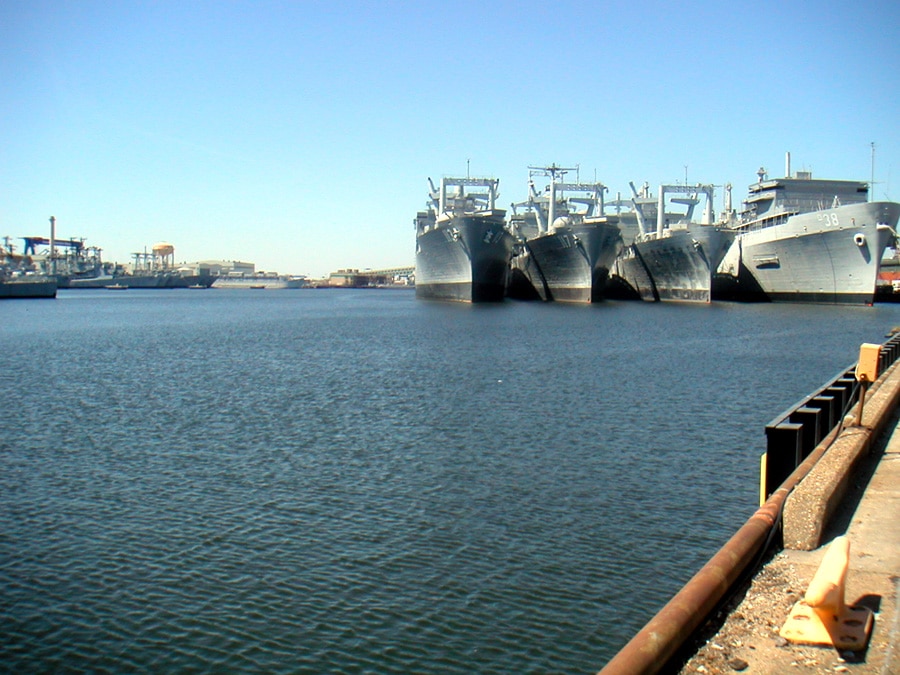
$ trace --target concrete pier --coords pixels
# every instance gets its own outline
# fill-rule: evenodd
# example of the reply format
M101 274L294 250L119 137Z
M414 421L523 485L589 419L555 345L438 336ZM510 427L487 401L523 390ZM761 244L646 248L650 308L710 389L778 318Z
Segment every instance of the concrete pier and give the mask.
M784 515L785 548L765 564L754 576L751 585L740 593L722 613L725 622L712 623L695 655L681 668L680 673L818 674L844 672L865 675L892 675L900 673L900 486L900 425L898 421L897 395L900 390L900 370L896 364L886 373L877 393L873 391L866 403L862 427L849 426L789 498ZM818 647L789 643L778 635L794 603L801 599L819 566L828 544L842 533L850 539L850 558L846 595L847 604L866 606L876 614L872 634L866 649L855 652L841 652L832 647ZM880 426L884 432L873 439L871 430Z
M653 675L657 673L748 673L759 674L852 672L867 675L900 675L900 420L900 335L880 347L880 376L868 386L868 396L858 396L852 370L767 425L768 448L761 475L761 507L720 550L601 671L601 675ZM830 543L842 534L851 542L845 582L845 604L869 608L875 615L874 629L864 648L853 651L791 643L779 634L796 602L803 599ZM855 645L839 635L840 643ZM834 405L839 400L852 408ZM836 418L840 424L828 430Z

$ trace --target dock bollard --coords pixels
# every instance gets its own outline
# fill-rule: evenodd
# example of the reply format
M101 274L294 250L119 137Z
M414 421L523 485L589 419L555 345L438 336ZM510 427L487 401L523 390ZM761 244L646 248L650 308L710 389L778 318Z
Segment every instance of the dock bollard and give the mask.
M856 651L864 649L874 621L872 611L864 607L845 605L846 577L849 565L849 541L845 535L834 539L825 554L807 590L804 599L795 604L780 632L781 637L794 643L833 646L837 649Z

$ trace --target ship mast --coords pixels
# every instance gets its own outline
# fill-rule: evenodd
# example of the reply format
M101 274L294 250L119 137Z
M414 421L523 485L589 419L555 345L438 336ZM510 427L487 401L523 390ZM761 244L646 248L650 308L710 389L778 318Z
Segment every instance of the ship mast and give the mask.
M869 187L869 201L875 201L874 194L874 189L875 181L874 183L875 163L875 143L871 141L871 175Z
M542 167L528 166L531 175L543 175L550 176L548 214L548 219L547 228L552 228L555 220L556 208L556 193L558 180L568 172L577 170L577 168L565 168L553 164L548 167Z

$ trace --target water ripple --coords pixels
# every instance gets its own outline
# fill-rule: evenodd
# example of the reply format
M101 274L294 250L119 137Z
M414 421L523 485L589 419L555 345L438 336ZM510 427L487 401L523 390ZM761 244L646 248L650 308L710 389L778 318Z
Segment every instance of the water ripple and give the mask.
M0 327L0 349L19 368L0 370L0 404L22 414L0 440L0 672L236 671L278 673L367 672L595 672L716 549L753 510L763 424L852 360L859 341L878 341L897 310L756 307L698 308L610 304L589 310L522 304L488 309L416 303L409 294L319 293L207 296L149 292L121 300L75 292ZM819 349L793 372L811 371L775 391L763 385L788 370L782 348L813 336ZM767 344L745 340L746 334L768 334ZM664 320L668 334L647 329ZM702 354L704 368L686 368Z

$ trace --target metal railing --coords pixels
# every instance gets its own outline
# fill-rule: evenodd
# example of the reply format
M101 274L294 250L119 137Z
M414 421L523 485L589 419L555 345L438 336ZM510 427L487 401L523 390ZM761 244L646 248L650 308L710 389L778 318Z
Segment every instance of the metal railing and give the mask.
M842 424L844 418L859 399L859 387L854 374L855 364L841 372L819 389L773 419L765 428L767 447L761 484L761 502L765 501L834 429ZM883 372L900 357L900 332L881 345L879 373Z

